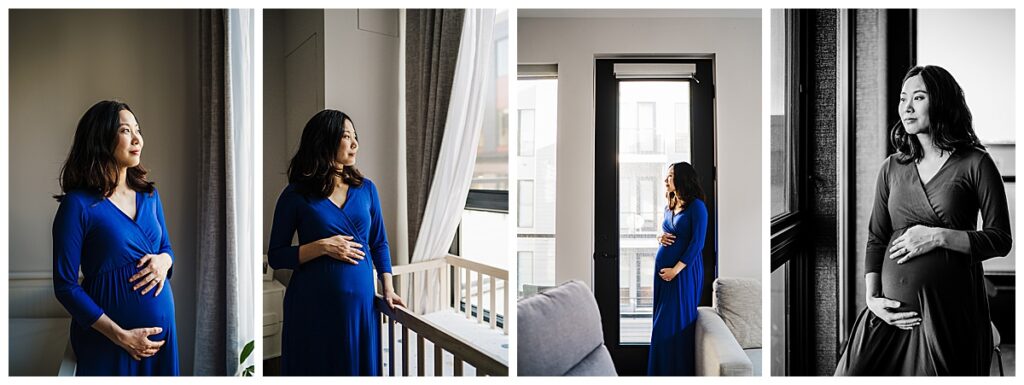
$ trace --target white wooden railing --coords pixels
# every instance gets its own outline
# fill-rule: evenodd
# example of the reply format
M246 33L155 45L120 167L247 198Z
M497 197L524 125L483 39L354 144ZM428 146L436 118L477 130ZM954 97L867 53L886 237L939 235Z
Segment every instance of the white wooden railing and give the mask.
M463 363L474 367L477 375L508 376L508 367L506 361L462 338L447 331L418 314L417 295L414 288L417 280L426 280L429 274L440 275L440 287L430 289L439 292L429 307L465 315L467 320L474 320L482 326L508 335L508 300L507 295L508 271L451 255L441 259L396 266L392 268L393 279L409 308L397 306L393 309L386 305L382 297L378 295L376 305L383 315L387 341L382 347L388 354L387 367L389 375L395 376L397 369L396 364L400 363L402 376L410 375L410 356L415 355L417 375L424 376L426 371L425 360L430 353L425 348L425 341L433 344L433 376L443 374L444 352L450 353L453 357L452 375L463 376ZM396 341L399 337L401 345L400 360L396 360ZM415 345L410 340L410 332L415 335ZM498 323L499 314L504 319ZM399 334L395 333L396 327L400 328Z

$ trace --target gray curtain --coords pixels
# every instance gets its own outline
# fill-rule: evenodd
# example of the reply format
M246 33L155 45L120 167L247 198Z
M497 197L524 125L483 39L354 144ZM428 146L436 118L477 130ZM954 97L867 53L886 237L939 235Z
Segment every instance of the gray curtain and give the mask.
M461 9L455 10L433 10L409 9L406 15L406 123L408 222L410 255L416 243L441 145L458 54L465 11Z
M230 117L230 80L227 57L229 48L227 41L228 14L226 10L201 10L199 34L201 107L199 188L197 203L198 213L196 258L198 263L196 301L196 328L194 366L194 375L232 375L237 367L238 347L227 341L236 341L238 316L232 294L238 283L232 274L228 274L230 261L238 256L234 249L233 208L231 204L234 194L231 185L232 158Z

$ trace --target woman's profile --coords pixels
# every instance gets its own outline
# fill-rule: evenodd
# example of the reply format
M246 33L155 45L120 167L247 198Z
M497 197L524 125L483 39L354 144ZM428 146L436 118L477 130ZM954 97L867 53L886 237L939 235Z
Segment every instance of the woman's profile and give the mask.
M835 373L841 375L989 375L993 348L988 299L984 285L982 261L1007 254L1012 243L1007 202L1002 179L993 160L975 134L971 115L962 90L950 73L938 66L919 66L909 70L904 78L898 107L901 120L892 130L891 141L896 152L884 161L878 174L865 258L866 307L857 318ZM978 213L982 217L982 228L978 230Z
M88 109L78 124L71 149L60 173L61 194L56 197L60 203L53 224L53 284L56 297L72 316L71 343L77 359L76 375L179 375L174 303L170 280L173 257L160 196L152 183L146 179L147 170L141 165L143 138L135 115L127 104L115 101L101 101ZM85 278L79 283L79 270Z
M392 282L390 253L377 190L373 182L361 174L355 166L359 145L352 119L343 112L328 109L315 114L304 127L298 149L288 168L289 184L280 195L274 212L267 259L273 268L294 270L284 298L284 320L282 336L281 371L282 375L381 375L380 316L374 307L375 279L379 279L385 299L390 306L405 304L395 293ZM298 245L292 245L292 239L297 233Z

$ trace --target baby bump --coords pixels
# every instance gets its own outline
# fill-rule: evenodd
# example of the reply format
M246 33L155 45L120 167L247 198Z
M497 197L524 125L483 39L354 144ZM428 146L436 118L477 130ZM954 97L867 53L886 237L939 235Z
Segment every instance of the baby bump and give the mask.
M679 260L683 250L683 245L679 241L669 246L659 246L655 256L655 272L656 272L663 268L674 267Z
M159 295L155 295L156 287L142 296L143 287L137 291L133 290L135 283L127 281L139 270L131 263L91 279L84 287L103 312L122 328L126 330L140 328L159 327L163 329L161 333L148 337L152 340L157 341L165 339L175 318L173 294L170 281L166 281Z
M368 259L364 259L357 264L353 264L326 257L321 257L304 265L301 269L297 270L289 286L289 293L294 287L297 293L305 293L326 299L351 299L355 296L362 297L366 300L372 300L374 293L374 277L372 267Z
M941 291L966 281L965 274L969 271L967 259L957 253L945 249L937 248L918 256L902 264L896 264L897 259L889 259L890 253L887 249L884 257L881 275L882 291L886 297L901 302L901 310L907 310L920 311L919 297L922 292L926 290ZM893 236L892 240L899 236L900 232Z

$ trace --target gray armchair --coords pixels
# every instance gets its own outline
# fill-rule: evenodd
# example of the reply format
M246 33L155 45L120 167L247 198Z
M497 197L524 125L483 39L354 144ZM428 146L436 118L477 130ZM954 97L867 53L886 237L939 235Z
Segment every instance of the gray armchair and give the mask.
M559 286L542 291L535 295L524 298L517 303L518 365L518 376L616 376L616 372L610 354L604 344L600 313L593 293L583 282L571 281Z
M713 307L699 307L696 328L696 374L700 376L760 376L762 351L761 284L759 280L738 278L718 278L713 285Z

